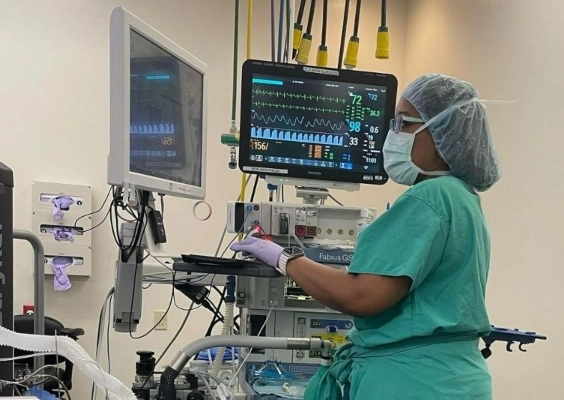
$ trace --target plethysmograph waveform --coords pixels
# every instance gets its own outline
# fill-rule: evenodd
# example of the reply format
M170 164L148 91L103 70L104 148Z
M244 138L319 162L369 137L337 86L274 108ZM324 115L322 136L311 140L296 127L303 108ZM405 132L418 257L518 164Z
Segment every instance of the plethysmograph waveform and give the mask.
M329 128L333 131L339 131L345 126L345 122L334 123L329 120L323 119L315 119L311 121L309 120L304 123L305 117L288 118L284 116L268 116L260 115L255 111L253 111L251 116L253 120L261 121L265 124L269 124L278 122L282 122L293 127L297 126L303 128L314 128L317 126Z

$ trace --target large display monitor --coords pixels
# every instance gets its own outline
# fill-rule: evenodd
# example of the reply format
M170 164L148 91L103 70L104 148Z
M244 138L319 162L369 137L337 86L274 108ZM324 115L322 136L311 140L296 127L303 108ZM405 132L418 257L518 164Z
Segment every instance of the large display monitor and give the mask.
M110 113L110 153L108 163L108 183L117 186L125 186L176 196L200 199L205 198L206 154L206 65L172 41L124 9L119 7L113 10L111 17L110 80L111 84Z
M397 80L393 75L358 71L330 69L253 60L248 60L243 65L239 164L242 171L273 176L281 183L293 183L295 178L313 182L336 182L358 184L384 184L388 179L383 163L382 149L395 108L397 87Z

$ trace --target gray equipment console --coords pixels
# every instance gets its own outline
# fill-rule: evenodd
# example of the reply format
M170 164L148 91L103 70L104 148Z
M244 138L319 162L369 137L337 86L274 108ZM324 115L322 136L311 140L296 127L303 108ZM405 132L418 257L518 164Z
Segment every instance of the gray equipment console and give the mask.
M13 330L13 224L13 191L14 183L12 170L0 162L0 326L8 329ZM0 379L7 381L13 381L14 369L13 361L0 364ZM8 358L13 357L13 349L9 347L3 346L0 349L0 358ZM9 396L14 395L10 386L6 386L0 389L0 396Z

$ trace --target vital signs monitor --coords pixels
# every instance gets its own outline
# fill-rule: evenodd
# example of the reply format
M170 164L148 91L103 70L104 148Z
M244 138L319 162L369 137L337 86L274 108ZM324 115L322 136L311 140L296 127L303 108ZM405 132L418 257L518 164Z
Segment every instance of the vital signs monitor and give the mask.
M388 179L383 166L382 148L395 110L397 80L393 75L358 71L331 69L289 64L278 64L264 61L248 60L243 65L239 164L243 172L274 176L283 184L290 178L351 183L384 184Z
M111 140L108 167L108 184L131 187L176 196L200 199L205 197L206 150L206 65L172 41L119 6L113 10L111 18L110 75L111 88L110 119Z

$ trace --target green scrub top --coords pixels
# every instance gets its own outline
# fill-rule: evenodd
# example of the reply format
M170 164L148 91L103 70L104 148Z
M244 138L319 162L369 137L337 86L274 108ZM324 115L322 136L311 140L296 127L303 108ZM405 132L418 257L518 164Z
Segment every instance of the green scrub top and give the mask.
M407 296L385 312L370 317L354 318L355 327L349 334L350 344L337 354L335 364L329 369L323 368L308 386L306 399L339 399L362 400L366 399L491 400L491 380L486 364L479 350L479 338L489 333L491 328L485 305L485 291L490 259L490 239L482 211L479 197L463 181L451 176L443 176L420 182L405 192L390 209L381 215L360 234L349 272L355 274L372 274L386 276L409 276L413 282ZM338 394L336 382L345 390Z

